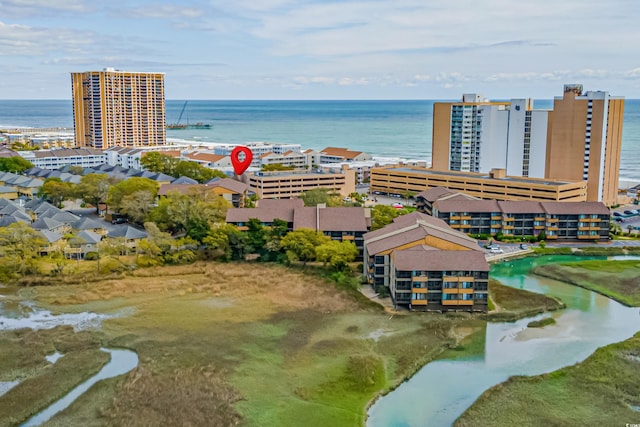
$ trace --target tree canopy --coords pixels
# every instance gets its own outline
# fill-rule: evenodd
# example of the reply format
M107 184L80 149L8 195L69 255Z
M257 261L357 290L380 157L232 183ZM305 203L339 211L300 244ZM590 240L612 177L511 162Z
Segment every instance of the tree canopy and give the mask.
M137 192L148 192L154 200L157 195L159 185L157 182L147 178L137 177L132 177L111 186L108 191L107 201L111 209L120 212L123 201L127 196L130 196Z
M75 185L67 182L63 182L60 178L47 178L38 191L38 196L46 199L56 207L61 208L64 201L74 196L76 192Z
M0 171L17 173L21 173L28 169L33 168L33 164L27 160L19 156L13 156L15 157L0 158Z
M106 203L109 189L115 182L115 180L106 174L89 174L82 177L80 182L76 187L76 195L86 203L96 207L96 213L98 210L98 206L101 202Z
M216 177L223 178L227 176L221 171L205 167L196 162L178 159L168 155L157 152L152 152L143 156L140 162L142 167L147 170L153 172L166 174L175 177L185 176L193 179L201 183L205 182Z
M371 209L372 225L372 231L382 228L389 224L393 222L393 219L399 216L409 213L406 209L398 209L391 206L385 205L376 205Z
M290 261L302 261L304 265L309 261L315 260L316 256L316 247L331 240L321 232L310 229L301 228L290 232L281 240L281 246L286 252L287 256Z
M336 193L331 192L331 190L326 188L318 188L309 190L302 193L300 197L304 202L304 205L314 207L319 204L323 203L330 207L339 206L343 206L344 204L340 195Z

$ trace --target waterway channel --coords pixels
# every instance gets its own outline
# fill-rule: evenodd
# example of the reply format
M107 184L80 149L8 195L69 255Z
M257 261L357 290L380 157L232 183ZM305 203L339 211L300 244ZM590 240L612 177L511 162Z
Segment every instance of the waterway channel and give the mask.
M582 361L600 347L628 339L640 329L640 309L626 307L608 298L585 289L549 279L534 276L529 273L533 267L546 264L591 259L606 259L604 257L546 256L535 258L527 258L494 264L491 268L491 276L506 285L557 297L567 304L567 309L551 313L557 324L543 328L526 328L529 322L550 314L544 314L509 323L488 323L484 354L463 359L449 360L438 360L428 364L409 380L387 395L379 399L368 411L367 427L414 427L451 425L484 391L514 375L536 375L553 371ZM618 259L633 259L630 257L614 257Z
M54 314L47 310L40 309L31 301L23 301L18 295L18 287L0 287L0 330L11 330L23 328L40 329L47 329L62 325L71 325L77 330L92 328L100 328L102 320L113 316L86 312L66 314ZM110 361L96 374L77 386L64 396L22 424L21 427L37 426L47 421L55 415L65 409L84 393L99 381L124 374L135 368L138 364L138 357L136 353L130 350L101 348L101 350L110 354ZM20 382L20 380L0 382L0 396L8 392ZM55 364L58 359L65 356L57 352L46 357L49 363Z

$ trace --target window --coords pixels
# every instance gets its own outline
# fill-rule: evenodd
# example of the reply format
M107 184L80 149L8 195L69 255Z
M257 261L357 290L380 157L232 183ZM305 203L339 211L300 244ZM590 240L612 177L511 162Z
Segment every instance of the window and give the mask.
M426 300L426 295L428 294L420 293L412 293L412 300Z

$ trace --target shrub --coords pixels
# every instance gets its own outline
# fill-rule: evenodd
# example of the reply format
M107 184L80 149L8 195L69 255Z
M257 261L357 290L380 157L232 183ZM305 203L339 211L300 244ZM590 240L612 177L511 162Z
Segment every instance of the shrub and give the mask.
M370 355L362 356L358 355L350 356L347 365L347 376L356 390L367 390L376 387L384 382L385 374L384 366L382 360L376 356Z
M96 260L98 259L99 255L97 252L87 252L84 259L88 261L91 260L91 261Z

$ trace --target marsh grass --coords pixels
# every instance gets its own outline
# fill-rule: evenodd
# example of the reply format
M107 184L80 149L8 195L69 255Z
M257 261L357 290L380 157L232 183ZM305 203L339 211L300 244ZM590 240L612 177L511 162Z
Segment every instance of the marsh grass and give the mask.
M0 380L20 380L21 382L7 393L0 397L0 421L0 426L10 426L18 424L35 414L66 394L71 389L99 371L109 360L109 355L99 350L99 339L91 332L74 333L71 327L58 327L51 330L33 331L29 330L7 331L0 334ZM47 362L44 357L56 351L65 355L54 364Z
M556 320L551 317L547 317L542 319L529 322L526 327L533 328L543 328L543 327L551 325L556 324Z
M543 426L560 426L581 425L590 426L621 425L638 422L638 413L631 408L640 406L640 333L626 341L601 348L583 362L546 374L530 377L517 376L488 390L453 424L458 427L474 426L475 427L504 425Z
M85 425L88 419L110 425L230 425L237 423L260 426L305 425L363 425L366 405L376 396L395 387L462 337L458 326L467 325L465 333L472 333L478 325L470 326L468 316L458 318L437 314L391 315L361 295L350 277L333 277L329 271L313 268L293 268L261 263L197 263L189 266L141 269L117 276L98 279L91 283L69 275L69 282L22 289L24 295L49 308L64 312L90 311L112 313L127 309L126 314L104 321L100 339L104 346L131 348L137 352L140 362L138 369L123 378L110 380L92 389L76 403L50 421L51 425Z
M489 295L496 305L498 310L487 315L487 318L492 321L514 321L519 319L548 311L552 311L567 307L564 303L554 298L545 295L514 288L503 285L498 280L490 279L489 288Z
M536 267L531 271L535 274L561 281L594 291L611 298L628 306L640 306L640 260L622 260L618 261L604 260L591 260L568 263L548 265Z

